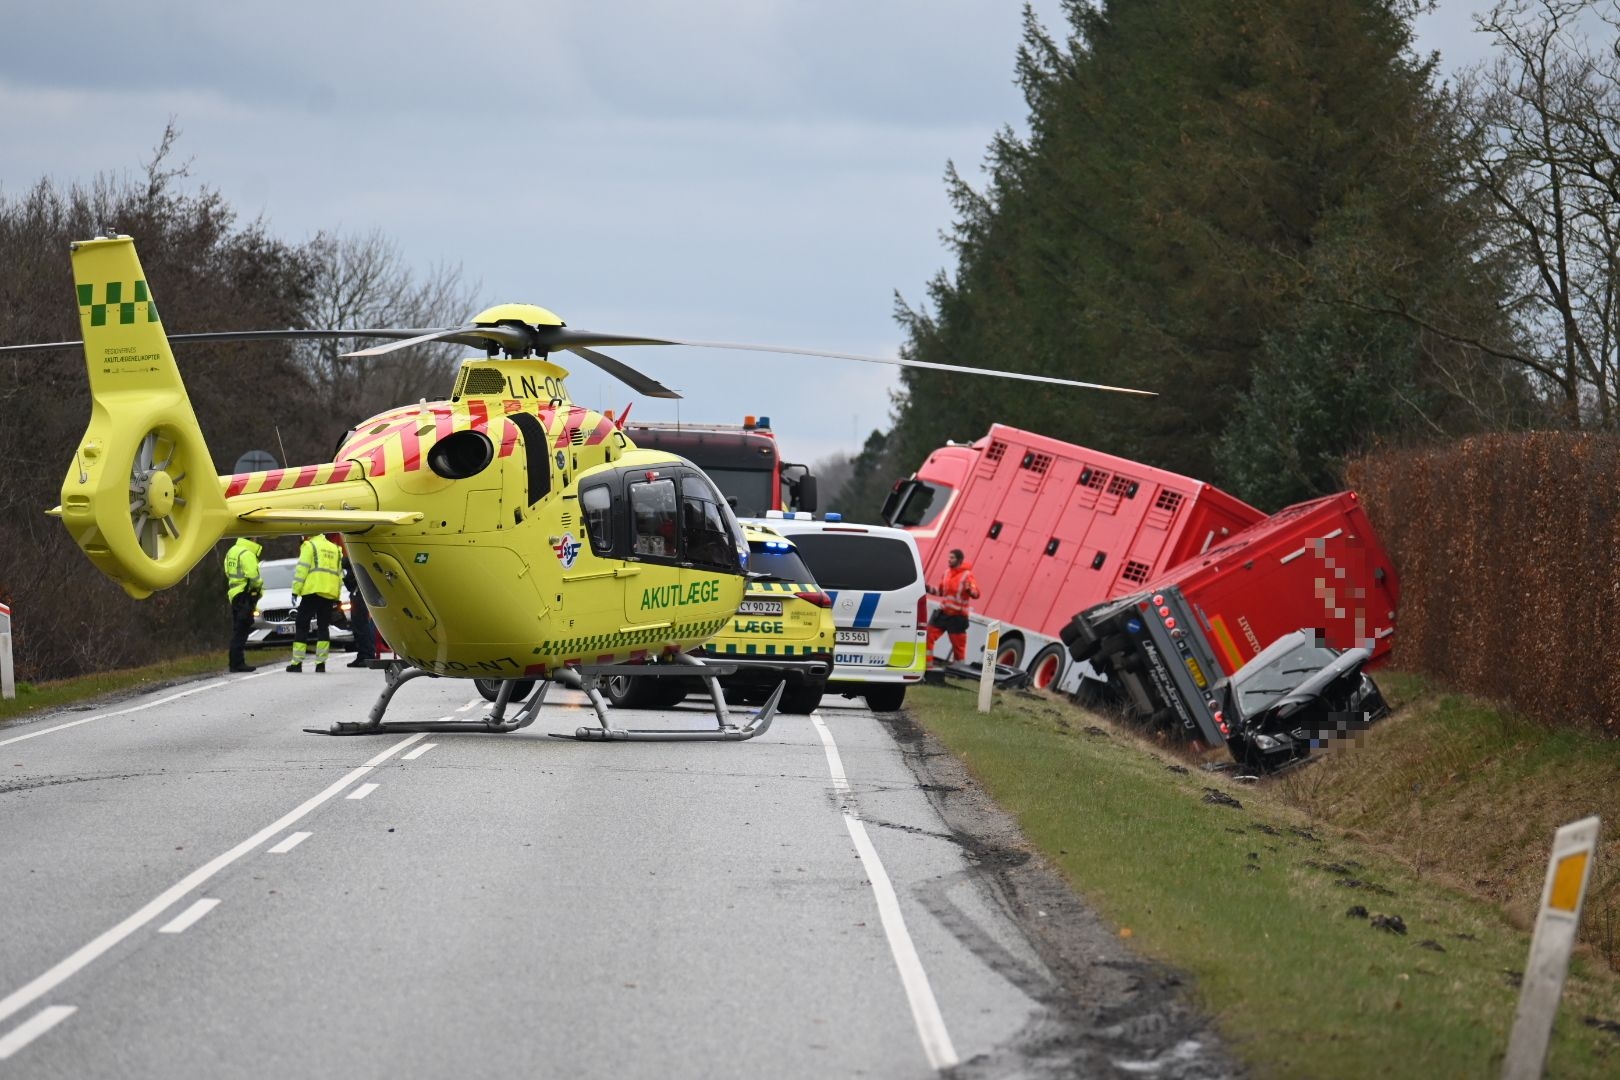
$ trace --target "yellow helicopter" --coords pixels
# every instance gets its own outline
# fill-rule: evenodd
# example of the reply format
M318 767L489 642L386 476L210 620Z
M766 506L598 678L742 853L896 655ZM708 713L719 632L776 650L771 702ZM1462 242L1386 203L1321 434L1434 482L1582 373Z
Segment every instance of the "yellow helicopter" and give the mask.
M707 476L680 456L636 448L611 417L570 402L563 369L546 358L554 351L571 351L649 396L679 397L674 391L593 347L650 344L700 345L880 362L1132 393L1139 391L1037 375L796 349L579 331L541 307L502 304L454 328L234 332L172 335L174 342L311 336L395 339L350 355L373 355L433 340L480 347L481 354L463 360L449 400L402 406L369 418L348 433L330 463L216 476L132 239L118 234L75 243L70 251L84 341L0 347L0 352L84 346L92 401L92 417L64 481L57 514L92 563L137 599L175 584L225 536L341 532L372 619L395 653L384 688L365 722L338 722L321 734L464 730L510 732L533 723L552 682L585 691L598 721L572 733L579 739L750 739L769 728L782 688L744 723L734 723L714 676L725 668L685 653L713 636L739 607L747 572L747 541L727 502ZM612 727L596 681L611 676L654 677L707 675L716 726L697 730L631 731ZM487 680L499 685L492 710L482 721L384 722L382 717L400 686L422 675ZM505 710L528 691L525 683L539 685L511 718Z

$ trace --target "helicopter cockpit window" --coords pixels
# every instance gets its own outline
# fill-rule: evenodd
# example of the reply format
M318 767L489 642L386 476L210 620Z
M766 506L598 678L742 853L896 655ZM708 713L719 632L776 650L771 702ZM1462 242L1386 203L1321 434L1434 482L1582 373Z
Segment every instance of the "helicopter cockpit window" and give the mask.
M694 477L688 477L682 483L682 522L687 562L709 566L730 567L736 563L730 530L710 485Z
M674 479L658 479L630 484L629 491L632 520L634 554L649 557L674 559L679 557L677 526L677 499Z
M605 485L581 488L580 503L583 511L586 531L593 551L599 555L607 555L611 553L614 542L612 524L612 505L613 501L611 488Z

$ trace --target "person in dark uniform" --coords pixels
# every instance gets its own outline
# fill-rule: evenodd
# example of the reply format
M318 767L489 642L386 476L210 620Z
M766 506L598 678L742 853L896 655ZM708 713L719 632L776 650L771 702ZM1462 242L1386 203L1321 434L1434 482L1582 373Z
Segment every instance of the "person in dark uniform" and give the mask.
M346 553L343 561L344 583L350 602L349 620L355 648L355 658L346 666L353 667L363 667L370 661L377 658L374 635L368 607L360 590L354 569Z

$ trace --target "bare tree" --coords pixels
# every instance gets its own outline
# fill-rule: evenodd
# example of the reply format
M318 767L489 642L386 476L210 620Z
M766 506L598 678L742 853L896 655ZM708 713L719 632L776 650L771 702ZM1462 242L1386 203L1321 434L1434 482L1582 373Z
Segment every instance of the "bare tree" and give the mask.
M360 237L321 232L308 246L315 265L314 296L307 315L311 328L426 328L459 324L471 313L473 289L463 285L461 267L435 266L421 281L411 272L394 243L375 230ZM341 354L374 342L349 339L323 339L304 343L298 354L326 400L361 417L402 402L446 397L455 373L458 347L422 346L379 357L344 358Z
M1620 76L1620 0L1501 0L1476 24L1493 37L1500 56L1466 76L1462 83L1480 139L1471 178L1495 205L1495 252L1511 270L1513 289L1510 311L1524 335L1525 348L1518 358L1556 398L1568 427L1620 425L1620 365L1617 361L1617 291L1620 287Z

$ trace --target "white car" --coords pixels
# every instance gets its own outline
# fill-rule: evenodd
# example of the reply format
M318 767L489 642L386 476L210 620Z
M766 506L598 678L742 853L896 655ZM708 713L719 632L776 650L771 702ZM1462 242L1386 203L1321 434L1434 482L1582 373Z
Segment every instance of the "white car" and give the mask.
M926 591L921 560L913 536L903 529L843 522L836 513L817 520L806 512L767 512L764 522L792 540L820 587L832 597L836 637L833 669L826 692L864 698L871 710L890 711L900 708L908 685L922 681L926 665Z
M295 599L291 591L297 558L262 561L259 566L265 588L256 608L247 643L249 647L290 646L295 634ZM348 626L349 601L345 598L334 605L334 621L329 628L329 638L335 648L352 649L354 636Z

